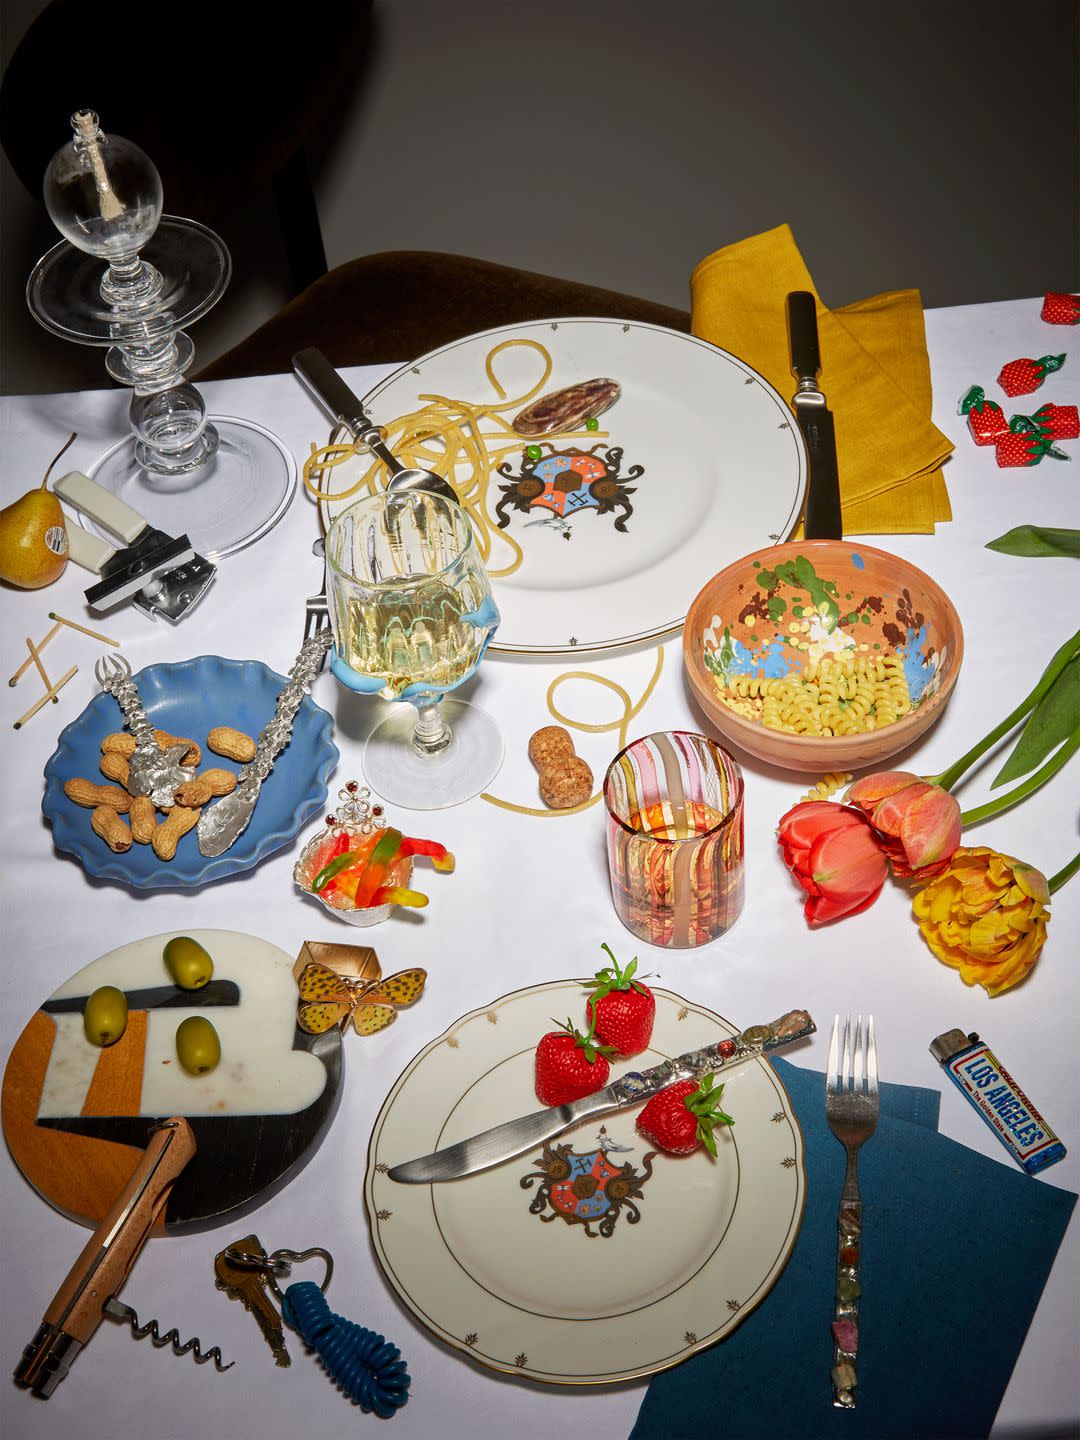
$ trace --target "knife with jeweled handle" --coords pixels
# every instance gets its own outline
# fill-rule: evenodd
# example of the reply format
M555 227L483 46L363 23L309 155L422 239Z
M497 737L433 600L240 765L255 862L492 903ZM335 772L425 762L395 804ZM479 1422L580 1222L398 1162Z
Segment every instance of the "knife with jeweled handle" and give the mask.
M843 539L843 524L833 418L818 382L821 366L815 297L810 292L791 292L786 299L791 369L799 384L791 402L807 446L809 471L804 530L807 539Z
M816 1026L807 1011L795 1010L766 1025L753 1026L737 1035L639 1072L629 1072L596 1093L566 1105L548 1108L510 1121L428 1155L399 1164L388 1171L390 1179L403 1183L430 1183L461 1178L510 1159L558 1135L588 1118L640 1103L677 1081L723 1070L768 1053L814 1033Z

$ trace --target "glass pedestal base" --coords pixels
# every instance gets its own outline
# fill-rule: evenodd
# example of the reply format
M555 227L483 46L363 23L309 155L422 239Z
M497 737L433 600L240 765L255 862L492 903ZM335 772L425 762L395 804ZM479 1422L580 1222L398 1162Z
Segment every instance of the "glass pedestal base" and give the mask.
M370 735L363 751L362 764L366 783L389 805L408 809L435 810L458 805L484 791L497 775L504 757L504 742L494 719L480 707L449 698L442 701L439 710L454 736L448 748L435 756L422 756L412 748L411 739L417 723L414 707L403 701Z
M173 537L186 533L198 554L215 561L259 540L283 516L295 492L297 480L296 462L281 441L269 431L246 419L212 415L207 418L219 437L216 451L200 465L186 472L163 474L144 468L136 459L134 437L129 437L101 455L90 471L91 478L127 503L155 527ZM116 537L100 531L111 543Z
M162 287L146 305L126 312L104 300L99 289L107 261L76 249L65 240L52 248L36 265L27 286L27 301L32 314L48 331L75 343L112 347L124 341L143 345L168 337L196 322L214 306L225 290L231 274L231 259L223 240L206 227L182 217L163 215L152 239L140 250L140 258L158 270Z

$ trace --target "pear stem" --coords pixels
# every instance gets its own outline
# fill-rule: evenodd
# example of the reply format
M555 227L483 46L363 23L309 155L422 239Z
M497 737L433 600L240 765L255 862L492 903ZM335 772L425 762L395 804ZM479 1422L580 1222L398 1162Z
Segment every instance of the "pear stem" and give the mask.
M40 488L45 489L52 470L77 437L77 432L73 432L60 450L54 458L47 469Z

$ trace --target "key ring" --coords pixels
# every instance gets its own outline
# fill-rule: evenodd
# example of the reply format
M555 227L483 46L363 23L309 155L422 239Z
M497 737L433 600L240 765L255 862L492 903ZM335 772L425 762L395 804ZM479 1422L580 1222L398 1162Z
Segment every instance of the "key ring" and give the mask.
M308 1347L316 1354L330 1378L354 1404L388 1419L407 1401L411 1379L399 1349L380 1335L331 1312L324 1296L333 1272L333 1259L327 1250L317 1246L298 1252L284 1247L266 1255L254 1235L245 1243L254 1245L259 1253L253 1254L233 1244L218 1255L233 1266L259 1272L263 1283L279 1300L282 1322L299 1333ZM276 1277L288 1274L293 1265L313 1258L321 1258L327 1268L321 1287L309 1281L292 1282L283 1294Z
M260 1270L266 1275L268 1284L282 1305L286 1299L277 1283L277 1275L288 1275L293 1265L315 1257L321 1258L325 1262L326 1272L320 1288L325 1295L333 1273L333 1259L329 1252L321 1247L312 1247L300 1252L284 1248L276 1250L264 1258L250 1255L233 1246L228 1246L223 1253L226 1259L237 1266Z

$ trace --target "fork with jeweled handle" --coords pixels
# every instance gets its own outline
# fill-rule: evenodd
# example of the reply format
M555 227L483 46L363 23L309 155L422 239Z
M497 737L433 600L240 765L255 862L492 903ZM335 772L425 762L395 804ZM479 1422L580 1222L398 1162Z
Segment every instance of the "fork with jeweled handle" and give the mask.
M874 1133L880 1108L873 1016L868 1017L865 1033L861 1014L856 1021L853 1045L851 1016L845 1020L841 1036L840 1017L835 1016L830 1045L825 1096L826 1119L833 1134L847 1149L847 1166L838 1214L838 1251L836 1272L833 1367L831 1372L834 1406L854 1408L857 1379L855 1360L858 1344L862 1210L857 1171L858 1148Z
M136 748L129 758L127 787L132 795L149 797L157 809L168 810L174 806L174 793L180 785L191 778L192 772L180 766L180 759L189 747L189 742L185 740L162 749L157 742L156 736L138 692L129 662L120 653L103 657L95 663L95 676L102 688L116 700L124 715L126 725L136 740Z

